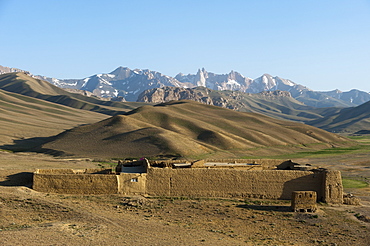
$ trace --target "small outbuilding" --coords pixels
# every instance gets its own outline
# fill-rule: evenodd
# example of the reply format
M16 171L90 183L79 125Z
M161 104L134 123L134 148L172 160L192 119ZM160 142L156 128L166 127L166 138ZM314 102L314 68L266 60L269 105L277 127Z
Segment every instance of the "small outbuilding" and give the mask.
M317 209L317 195L315 191L294 191L292 194L292 199L291 206L294 212L315 212Z

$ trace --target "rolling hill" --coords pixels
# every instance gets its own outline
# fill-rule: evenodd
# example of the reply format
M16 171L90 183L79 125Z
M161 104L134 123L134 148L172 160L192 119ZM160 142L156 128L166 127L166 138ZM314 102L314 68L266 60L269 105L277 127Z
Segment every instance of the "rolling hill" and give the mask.
M311 125L331 132L344 133L349 133L362 132L366 133L370 132L370 101L359 106L351 108L345 108L334 114L331 114L321 119L314 120L306 123Z
M0 144L12 144L14 140L16 141L21 139L34 138L39 138L52 136L71 128L82 124L93 123L108 117L107 115L73 108L19 94L6 91L0 89ZM33 142L29 141L28 144Z
M138 97L138 102L159 103L168 102L172 100L191 100L200 102L211 105L218 106L235 110L242 112L252 112L259 113L278 119L305 122L322 118L325 116L338 112L341 108L317 108L308 106L293 98L289 92L283 91L265 91L258 93L247 93L239 91L233 91L225 90L221 91L217 90L212 90L205 87L186 88L172 87L163 87L161 88L155 88L142 92Z
M0 75L0 89L11 92L27 96L32 97L78 109L88 110L109 115L114 115L126 112L143 105L143 103L127 102L103 101L96 98L68 92L43 80L36 79L22 72L17 72L15 73L8 73Z
M201 158L209 156L218 157L237 157L256 154L279 153L290 153L301 150L309 150L315 148L324 148L347 144L349 140L338 135L304 124L287 121L282 121L258 114L237 112L232 110L191 101L175 101L153 106L143 106L124 114L111 117L96 123L74 128L49 139L35 150L66 155L118 158L132 157L177 156L192 158Z

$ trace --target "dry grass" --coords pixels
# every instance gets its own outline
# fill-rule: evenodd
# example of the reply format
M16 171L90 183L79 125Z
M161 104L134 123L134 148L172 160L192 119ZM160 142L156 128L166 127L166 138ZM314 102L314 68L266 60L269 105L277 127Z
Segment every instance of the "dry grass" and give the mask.
M94 124L79 127L61 134L54 140L44 145L43 148L57 150L68 155L123 158L128 157L135 157L165 155L184 156L190 158L197 158L206 156L233 157L251 155L261 153L265 155L269 152L278 153L290 153L298 151L326 148L334 145L347 144L351 142L347 139L304 124L277 120L259 114L249 113L243 113L217 107L189 101L180 101L153 106L143 106L124 115L116 116Z
M69 245L73 244L86 245L126 245L130 244L143 245L292 245L300 246L305 245L368 245L369 239L369 229L362 225L367 224L355 218L356 212L349 207L339 210L335 207L319 206L319 211L314 214L302 214L290 212L289 203L284 201L224 199L161 198L124 197L117 195L97 195L91 196L46 194L35 192L27 188L1 187L0 206L2 213L0 220L0 233L3 245L20 245L26 243L30 245Z
M91 123L107 118L109 116L88 111L74 109L69 107L47 102L42 100L0 90L1 109L0 112L0 144L11 144L15 140L30 138L46 137L57 134L63 131L82 124Z

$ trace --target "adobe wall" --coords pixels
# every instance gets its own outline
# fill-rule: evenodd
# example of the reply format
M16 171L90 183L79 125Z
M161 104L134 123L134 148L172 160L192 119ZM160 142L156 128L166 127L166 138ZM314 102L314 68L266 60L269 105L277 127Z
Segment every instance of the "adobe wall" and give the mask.
M33 180L33 189L37 191L44 192L56 193L73 194L113 194L118 193L118 180L116 175L108 174L76 174L75 170L69 169L55 169L53 170L38 170L34 173ZM93 172L96 170L90 170Z
M258 198L281 199L291 199L292 191L302 191L309 190L317 192L318 198L322 198L324 194L322 190L323 180L323 172L274 170L252 171L248 171L228 169L190 169L150 168L147 175L146 194L154 196L179 196L202 197L239 197Z
M343 203L343 188L342 184L341 173L338 171L331 171L327 170L324 172L323 183L323 190L324 196L323 201L327 203L330 203L339 204Z
M155 196L176 196L199 197L234 197L280 199L291 199L292 191L316 191L318 201L343 204L343 189L340 171L267 170L256 171L229 169L205 168L149 168L147 173L123 173L119 175L107 174L110 170L95 169L84 169L80 170L62 169L36 170L33 177L33 188L38 191L45 192L71 194L114 194L118 193L127 195L144 194Z
M147 174L145 173L120 173L120 175L117 175L118 181L118 190L120 194L129 195L142 195L146 194L146 180Z

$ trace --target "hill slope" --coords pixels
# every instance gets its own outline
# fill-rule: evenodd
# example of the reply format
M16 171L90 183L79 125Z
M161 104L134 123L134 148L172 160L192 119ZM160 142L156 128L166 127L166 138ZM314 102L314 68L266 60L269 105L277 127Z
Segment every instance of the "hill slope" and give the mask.
M68 155L119 158L167 155L190 157L203 157L211 155L219 157L230 157L250 155L256 153L290 153L302 149L308 150L310 146L320 148L346 143L348 139L304 124L278 120L254 113L242 113L231 110L190 101L178 101L152 106L144 106L122 115L118 115L93 124L77 127L60 134L41 146L40 149L57 151Z
M221 91L217 90L212 90L205 87L188 88L170 87L163 87L161 88L156 88L144 91L139 95L138 100L140 102L159 103L168 102L172 100L191 100L205 103L211 105L218 106L235 110L242 112L252 112L259 113L278 119L300 121L304 122L322 118L327 115L338 112L341 108L317 108L308 106L294 99L289 92L283 91L265 91L258 93L246 93L239 91L233 91L225 90Z
M109 115L114 115L126 112L144 104L132 102L129 103L123 102L103 101L96 98L84 96L79 94L71 93L64 90L45 81L33 78L22 72L10 73L0 75L0 89L7 91L16 93L64 105L74 108L87 110L101 113Z
M366 132L370 132L370 101L359 106L351 108L345 108L336 113L323 118L308 122L307 123L316 127L324 129L331 132L352 133L361 131Z
M83 124L92 123L107 118L107 115L97 113L84 110L80 110L35 98L30 97L6 91L0 89L0 144L11 144L15 140L27 138L32 138L49 137L76 126Z

